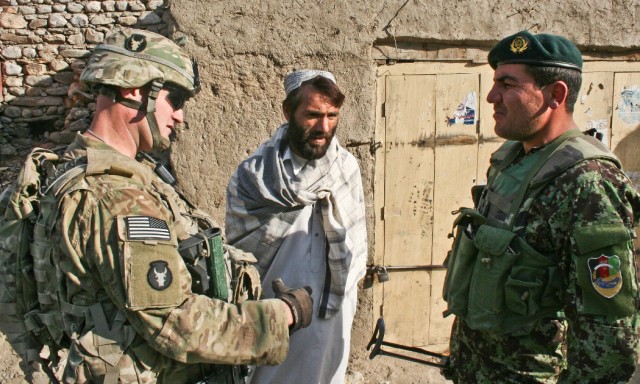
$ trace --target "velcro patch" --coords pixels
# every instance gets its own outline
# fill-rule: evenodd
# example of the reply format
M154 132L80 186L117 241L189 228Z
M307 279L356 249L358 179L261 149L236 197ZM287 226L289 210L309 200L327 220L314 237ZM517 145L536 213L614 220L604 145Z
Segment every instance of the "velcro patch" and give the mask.
M168 227L166 221L152 217L146 216L128 216L124 218L126 225L126 235L128 240L171 240L171 235Z
M173 278L172 272L169 267L167 262L162 260L158 260L150 263L150 267L147 274L147 279L151 287L156 290L161 291L167 288L171 285Z
M607 298L611 298L620 292L623 284L622 279L620 258L617 256L610 256L602 255L596 258L588 258L588 264L591 275L592 285L598 293Z

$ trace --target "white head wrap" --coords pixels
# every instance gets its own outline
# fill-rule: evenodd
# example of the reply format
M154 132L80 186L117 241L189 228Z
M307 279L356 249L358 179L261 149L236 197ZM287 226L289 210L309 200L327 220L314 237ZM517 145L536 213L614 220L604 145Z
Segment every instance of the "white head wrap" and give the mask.
M297 70L286 75L284 82L284 86L286 94L287 95L294 90L300 87L303 82L314 78L317 76L321 76L331 80L335 85L336 81L334 76L331 72L319 70Z

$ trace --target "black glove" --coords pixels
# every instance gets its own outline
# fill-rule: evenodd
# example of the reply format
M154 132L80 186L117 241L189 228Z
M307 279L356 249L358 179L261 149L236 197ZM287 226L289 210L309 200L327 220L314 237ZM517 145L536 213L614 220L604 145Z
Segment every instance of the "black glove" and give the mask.
M278 278L272 281L272 288L275 294L275 297L282 300L290 307L293 317L293 323L290 327L290 334L298 330L298 329L307 327L311 322L313 311L313 300L311 296L312 291L310 287L306 286L302 288L293 289L286 287L281 279Z

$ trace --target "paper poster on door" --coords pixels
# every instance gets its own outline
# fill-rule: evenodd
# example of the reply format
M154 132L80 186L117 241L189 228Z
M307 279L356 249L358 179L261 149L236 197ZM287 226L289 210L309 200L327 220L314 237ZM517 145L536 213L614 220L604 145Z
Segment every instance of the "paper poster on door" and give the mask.
M475 125L476 121L477 101L477 97L476 92L470 91L457 106L451 117L447 114L447 124L450 126L456 124Z
M608 123L606 119L600 119L598 120L588 120L586 127L586 131L592 135L597 138L604 144L609 148L609 132Z
M620 99L617 110L619 118L624 122L628 124L635 124L640 123L640 86L634 85L629 87L625 87L620 93Z

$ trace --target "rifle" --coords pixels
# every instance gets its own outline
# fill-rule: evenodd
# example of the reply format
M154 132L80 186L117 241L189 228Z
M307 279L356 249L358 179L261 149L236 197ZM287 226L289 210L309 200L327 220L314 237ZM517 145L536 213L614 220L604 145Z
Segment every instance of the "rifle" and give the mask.
M367 351L373 346L368 359L372 359L378 355L382 355L401 359L421 364L442 368L448 368L450 363L449 356L444 354L436 353L415 347L411 347L384 341L385 325L383 317L380 317L377 322L374 332L370 341L367 346ZM398 349L404 350L437 358L437 361L429 360L425 360L409 356L387 351L382 349L383 345Z

